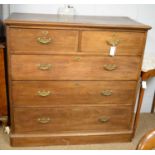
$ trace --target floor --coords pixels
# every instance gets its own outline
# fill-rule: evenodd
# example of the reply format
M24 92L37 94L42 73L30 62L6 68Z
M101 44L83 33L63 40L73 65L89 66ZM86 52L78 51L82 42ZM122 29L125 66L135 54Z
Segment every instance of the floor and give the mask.
M16 149L16 150L20 149L24 150L23 149L35 150L34 149L40 150L38 149L49 150L134 150L136 147L140 139L146 132L155 128L155 114L142 113L140 117L140 121L135 137L132 142L126 143L116 143L100 144L82 145L78 145L60 146L56 146L32 147L11 147L9 144L9 136L7 135L1 134L3 133L1 127L0 130L0 150L9 150Z

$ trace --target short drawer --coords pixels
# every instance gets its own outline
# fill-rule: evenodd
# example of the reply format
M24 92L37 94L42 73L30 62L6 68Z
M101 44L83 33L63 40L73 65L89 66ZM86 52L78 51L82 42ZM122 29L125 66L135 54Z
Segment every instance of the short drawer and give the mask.
M141 58L139 57L126 57L124 56L116 57L88 56L66 56L46 55L12 55L11 58L11 71L12 79L15 80L137 80L138 76L140 72L140 62Z
M12 93L14 104L15 106L20 107L25 106L23 107L30 106L53 106L57 105L61 106L66 105L89 105L120 104L124 105L127 104L133 104L134 102L136 87L136 82L134 81L13 81L12 84Z
M72 51L77 51L78 41L78 31L66 30L38 29L30 29L14 28L10 28L9 33L9 38L10 52L12 53L16 53L21 54L19 53L24 53L29 54L27 53L34 54L49 54L61 52L65 51L66 53Z
M71 132L78 132L84 131L82 132L94 131L107 132L114 131L129 130L131 125L132 112L132 108L131 106L113 107L115 106L105 107L107 106L97 107L92 106L90 107L86 107L82 106L84 107L66 107L44 108L15 108L14 111L14 121L15 133L50 133Z
M139 32L124 32L100 31L83 31L82 34L81 47L81 51L87 53L92 53L109 55L110 47L114 45L115 47L116 45L116 55L141 55L143 54L143 50L145 39L145 33Z

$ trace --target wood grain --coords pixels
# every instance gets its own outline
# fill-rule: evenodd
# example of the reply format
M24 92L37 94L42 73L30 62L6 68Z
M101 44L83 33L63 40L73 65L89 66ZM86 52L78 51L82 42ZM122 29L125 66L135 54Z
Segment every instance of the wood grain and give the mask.
M129 18L130 17L126 17L108 16L76 16L69 18L71 17L68 18L56 15L57 14L41 14L23 13L14 13L4 22L8 25L22 25L26 26L30 25L51 26L63 27L61 26L70 27L68 26L74 27L72 26L80 28L80 27L84 27L95 28L93 27L102 28L123 29L141 30L145 31L152 28L150 26L142 24L136 21Z
M15 108L14 111L15 129L15 133L64 133L69 131L71 132L75 132L86 131L84 132L93 131L108 132L113 131L128 130L130 129L131 117L132 117L131 112L131 106L100 106L94 107L96 106L87 107L76 106L74 107L65 107L43 108ZM37 120L40 118L45 118L43 117L50 118L50 121L46 123L41 123ZM109 120L106 122L100 122L100 118L105 118Z
M141 104L138 105L136 119L134 119L134 110L137 86L140 76L147 31L151 27L137 22L127 17L105 17L83 16L74 16L74 18L62 18L56 15L24 14L14 13L6 20L7 30L8 59L9 91L11 123L11 145L16 146L35 146L54 144L52 145L65 144L84 144L93 143L114 142L131 141L136 128ZM112 38L114 34L121 41L117 48L116 54L113 58L109 56L109 46L104 42ZM37 42L37 37L44 37L45 33L47 38L51 37L53 42L43 45ZM52 92L47 98L36 95L38 89ZM101 90L106 89L112 90L112 96L101 96ZM98 121L100 117L105 115L111 119L107 122L102 124ZM109 71L104 66L110 65L116 69ZM42 118L43 125L38 122L38 118ZM103 123L106 118L102 119Z
M10 39L10 47L11 53L20 54L26 53L35 54L47 54L58 53L64 51L67 53L68 52L73 51L77 51L78 42L78 31L66 30L58 30L40 29L31 29L11 28L10 31L9 35ZM48 39L50 38L51 40L51 42L47 44L42 44L36 39L40 38L44 38L44 37Z
M114 104L123 104L121 105L130 104L134 104L133 98L134 99L136 85L136 81L117 81L119 82L113 81L13 81L12 85L12 89L14 104L15 107L19 107L40 106L44 107L55 106L62 106L67 105L65 106L76 105L93 105ZM50 91L50 92L49 96L43 97L38 95L38 91L43 91L43 90L47 92ZM105 91L109 91L113 92L111 96L104 96L102 93Z
M81 133L69 134L70 133L64 134L11 134L11 136L10 141L12 146L20 147L24 146L38 146L57 145L68 145L77 144L97 144L101 143L120 142L130 142L132 139L131 131L129 132L121 131L123 132L112 132L106 133L108 132L89 133L89 132L85 134Z
M139 74L140 57L105 57L85 56L81 57L74 55L76 56L51 56L41 55L43 56L35 55L28 56L26 55L12 55L11 58L12 68L11 73L12 71L12 79L15 80L137 80L137 77ZM43 70L38 69L38 64L51 64L51 69L42 71ZM107 64L114 64L117 66L116 70L108 71L104 69L104 65L106 65Z
M109 55L111 46L107 43L107 41L114 40L120 40L120 42L116 48L116 55L142 55L143 52L142 48L144 41L145 37L145 33L135 32L128 32L110 31L83 31L82 34L81 46L81 50L82 52L91 53L104 53L107 55Z
M0 116L6 116L7 114L7 103L6 90L6 86L5 73L4 58L4 46L0 44Z

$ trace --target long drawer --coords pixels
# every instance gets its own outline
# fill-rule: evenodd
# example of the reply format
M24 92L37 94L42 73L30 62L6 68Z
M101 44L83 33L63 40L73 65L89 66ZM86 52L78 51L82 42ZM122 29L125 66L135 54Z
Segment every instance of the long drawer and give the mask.
M12 53L16 53L21 54L19 53L24 53L29 54L27 53L40 54L47 54L58 53L64 51L65 51L65 53L72 51L77 51L78 43L78 31L68 30L40 29L33 29L11 28L9 31L10 48L10 52Z
M76 105L92 105L113 104L133 104L134 97L136 85L136 81L81 81L13 81L12 84L12 94L15 107L16 106L25 106L23 107L30 106L51 106Z
M141 32L127 32L109 31L83 31L81 35L82 40L81 41L81 51L85 53L98 53L102 54L103 53L107 55L109 55L109 51L111 46L116 46L116 55L142 55L143 53L143 46L145 38L145 33Z
M118 131L125 130L129 130L131 125L132 110L132 106L105 106L93 107L95 106L87 107L81 107L75 106L77 107L67 107L45 108L15 108L14 111L14 117L15 133L50 133L71 132L81 132L81 131L85 132L92 131L105 132Z
M46 55L12 55L11 58L12 69L11 70L11 75L13 80L137 80L140 70L140 57L127 57L119 56L115 57L89 56L66 56Z

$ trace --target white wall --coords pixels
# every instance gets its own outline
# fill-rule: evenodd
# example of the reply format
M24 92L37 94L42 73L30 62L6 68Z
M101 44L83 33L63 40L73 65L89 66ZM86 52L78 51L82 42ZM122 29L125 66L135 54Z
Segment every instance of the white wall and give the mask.
M149 25L152 26L152 30L149 31L148 36L145 52L146 54L150 54L155 57L155 5L150 4L146 5L141 5L143 4L137 5L130 5L117 5L102 5L98 4L94 5L88 5L90 4L86 5L72 5L75 7L77 16L78 15L103 15L122 16L128 16L138 21ZM10 12L16 12L35 13L52 13L56 14L59 7L63 6L61 5L54 4L46 5L35 5L37 4L26 5L12 4L10 7ZM153 95L155 88L155 79L148 81L148 87L145 93L142 109L143 112L147 112L150 111L153 97Z

